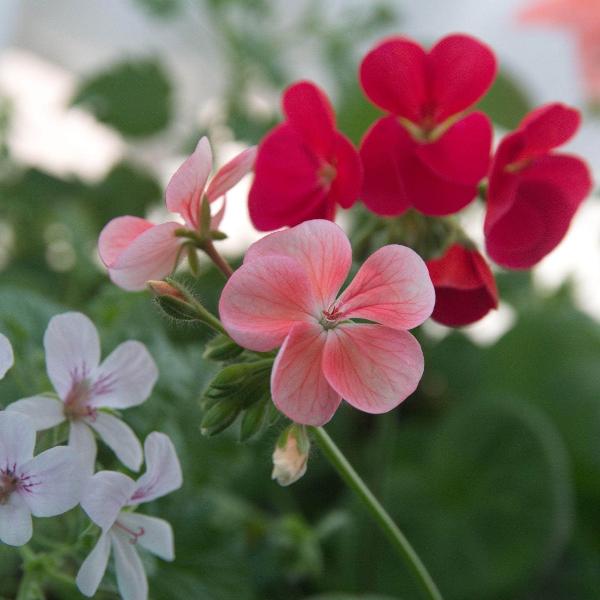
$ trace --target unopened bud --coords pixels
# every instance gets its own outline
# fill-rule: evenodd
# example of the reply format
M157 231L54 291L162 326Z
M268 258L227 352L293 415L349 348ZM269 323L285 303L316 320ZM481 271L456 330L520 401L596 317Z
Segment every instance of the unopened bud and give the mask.
M238 345L230 338L221 334L215 337L207 343L203 355L204 358L216 361L223 361L235 358L243 352L243 348Z
M169 283L161 280L147 280L147 285L151 292L156 296L169 296L183 301L187 300L180 290L179 290Z
M241 419L239 439L242 443L247 441L259 433L263 428L265 424L269 406L270 400L266 399L266 400L256 402L247 409L245 410Z
M238 415L241 409L239 403L230 400L218 402L209 407L205 412L201 422L200 429L201 434L205 436L211 436L220 433L231 425Z
M307 464L310 447L310 442L305 426L294 424L285 429L278 440L273 455L273 462L274 466L272 476L281 486L287 486L295 482L305 474L307 468Z

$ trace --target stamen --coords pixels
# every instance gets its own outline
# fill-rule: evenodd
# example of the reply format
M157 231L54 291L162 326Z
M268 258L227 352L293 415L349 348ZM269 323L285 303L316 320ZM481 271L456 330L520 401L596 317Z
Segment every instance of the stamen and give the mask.
M136 544L139 538L145 534L145 531L143 527L141 527L136 531L133 530L127 527L118 521L116 521L114 525L127 533L131 536L129 540L130 544Z

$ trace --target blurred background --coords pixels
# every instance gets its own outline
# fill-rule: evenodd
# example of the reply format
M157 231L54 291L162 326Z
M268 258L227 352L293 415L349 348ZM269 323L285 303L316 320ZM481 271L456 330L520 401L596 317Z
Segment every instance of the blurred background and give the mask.
M145 341L159 364L161 376L151 400L125 415L141 438L158 428L174 438L184 469L184 489L147 507L147 512L169 519L175 528L177 559L169 564L146 557L152 598L216 600L418 600L409 575L326 462L315 451L305 477L287 490L270 481L271 457L278 428L245 445L238 442L235 429L211 440L199 436L200 395L216 368L201 359L206 330L175 326L159 314L146 294L125 293L109 283L95 253L97 235L107 220L127 213L161 219L163 186L202 133L209 135L220 164L261 137L278 119L281 88L298 78L310 78L326 89L336 105L339 127L357 143L377 113L362 96L355 76L361 57L380 37L399 32L429 45L449 31L474 33L493 47L502 66L498 81L481 103L500 131L513 129L528 110L546 101L564 101L584 111L583 129L567 149L585 156L597 178L600 173L600 98L590 80L590 60L600 69L600 2L595 9L597 45L583 54L578 26L523 21L518 14L534 3L526 0L420 0L330 0L86 0L4 0L0 4L0 328L14 343L17 364L0 385L0 406L48 388L41 339L50 316L69 309L82 310L99 325L106 352L128 337ZM426 356L426 373L418 392L391 414L372 417L344 407L329 426L330 432L405 531L449 600L598 600L600 589L600 202L594 195L582 206L565 241L532 272L497 272L502 307L478 324L456 332L431 324L419 332ZM230 196L223 249L232 258L238 257L255 237L244 207L248 181ZM21 575L19 553L2 545L0 549L0 598L16 598ZM50 580L42 590L20 592L19 598L81 598L73 586ZM214 307L221 280L208 265L197 286L208 305ZM463 220L475 239L481 240L482 208L471 207ZM65 537L59 520L37 521L36 532ZM61 573L76 573L84 552L57 565ZM97 598L116 599L114 576L108 576ZM99 456L110 467L111 455Z

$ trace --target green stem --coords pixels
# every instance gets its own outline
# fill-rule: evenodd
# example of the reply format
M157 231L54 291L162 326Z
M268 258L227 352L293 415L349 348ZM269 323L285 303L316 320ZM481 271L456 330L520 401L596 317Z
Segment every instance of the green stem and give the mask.
M226 279L230 278L234 271L231 267L219 253L216 249L211 239L207 238L202 242L201 248L218 268L222 272Z
M313 427L312 430L322 451L344 481L357 495L363 503L371 515L379 525L408 567L420 586L425 597L431 600L442 600L441 594L424 565L404 535L349 462L325 430L321 427Z

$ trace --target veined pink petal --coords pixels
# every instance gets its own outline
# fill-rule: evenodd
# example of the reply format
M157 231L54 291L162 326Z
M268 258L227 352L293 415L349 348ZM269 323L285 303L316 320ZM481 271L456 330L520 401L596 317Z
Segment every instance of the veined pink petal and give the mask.
M20 495L12 492L5 503L0 504L0 541L11 546L21 546L27 543L32 537L32 521L30 509Z
M321 220L310 220L287 230L273 233L252 244L245 255L244 263L247 264L257 259L273 256L286 256L295 260L301 265L309 277L322 307L326 309L334 299L347 276L351 266L352 252L348 238L341 228L331 221Z
M114 529L110 534L113 547L117 580L120 595L125 600L147 600L148 596L148 585L146 576L143 565L134 544L131 543L130 538L126 533L118 529Z
M28 418L24 415L11 411L0 411L0 465L21 465L32 458L35 444L36 437L35 430Z
M107 568L111 545L110 539L108 534L103 533L98 540L97 544L83 562L76 577L76 582L77 586L82 593L89 597L93 596L96 592Z
M173 175L166 188L166 206L169 211L178 213L183 217L190 228L196 229L198 225L200 202L204 193L206 183L212 168L212 154L209 141L206 137L202 137L199 141L194 152L184 162Z
M100 234L98 242L98 252L101 259L105 266L109 268L113 266L119 257L136 238L155 225L143 218L131 216L123 216L111 220L103 229Z
M398 245L387 245L374 253L365 261L348 287L343 293L336 304L339 312L348 317L369 319L395 329L410 329L419 325L431 315L435 301L435 292L426 265L416 252L406 247Z
M297 323L291 330L279 352L272 370L271 385L273 400L278 409L295 422L310 425L322 425L331 419L341 401L341 397L329 384L323 375L322 366L322 357L328 333L318 323Z
M344 324L332 329L329 333L323 356L323 369L328 382L344 399L357 408L369 413L382 413L393 409L416 389L424 370L424 359L419 343L410 333L372 324Z
M248 173L252 170L256 156L257 150L256 145L245 150L238 155L219 169L210 182L206 191L206 196L210 203L222 196L232 188Z
M79 459L81 469L86 471L89 476L93 475L95 468L95 464L97 452L96 440L92 431L85 421L81 420L71 420L69 424L69 437L68 444L76 453Z
M63 401L66 397L74 384L88 377L98 366L100 359L100 344L97 331L91 320L82 313L74 312L68 312L56 316L51 319L44 335L44 342L47 373L56 391Z
M125 466L134 471L138 471L142 462L142 449L140 443L132 429L125 423L115 416L99 411L95 417L86 421L98 434L105 444L111 448L118 458Z
M318 157L325 160L330 157L333 151L335 140L335 119L333 110L329 101L325 95L316 85L309 81L300 81L290 86L284 91L282 103L284 112L290 125L302 138L307 147Z
M28 417L33 428L38 431L54 427L65 420L64 409L63 403L55 398L47 396L39 395L21 399L12 403L6 407L6 411L15 411Z
M113 282L124 289L134 291L144 289L147 281L151 279L161 279L173 271L176 266L176 261L182 241L175 236L175 231L181 228L180 223L168 222L148 229L132 241L119 255L117 259L109 269L109 274Z
M121 473L110 471L100 471L89 479L84 490L81 501L81 505L92 521L106 532L115 522L121 510L127 503L136 485L132 479Z
M25 487L18 490L34 516L47 517L58 515L68 511L79 503L87 473L81 470L78 457L71 447L57 446L43 452L21 466L22 472L29 477L28 483L32 483L30 488Z
M92 380L90 404L96 407L108 407L121 409L139 405L148 398L158 377L158 371L155 363L144 344L137 341L126 341L118 346L102 363L92 375Z
M150 501L163 496L181 487L182 483L182 474L180 464L173 443L167 435L157 432L153 432L147 436L144 445L144 453L146 461L146 472L137 480L135 489L127 504L132 505Z
M243 265L234 273L225 286L220 299L219 308L221 319L226 330L236 342L247 348L258 351L267 351L281 345L294 323L300 321L314 321L319 313L319 303L305 270L298 261L285 256L268 256L255 259Z
M157 556L164 560L171 561L174 559L174 547L173 532L169 523L162 519L144 515L133 512L122 512L119 517L119 522L131 530L144 532L137 540L137 544Z
M0 333L0 380L4 377L7 371L13 366L14 362L14 357L12 347L7 337Z

